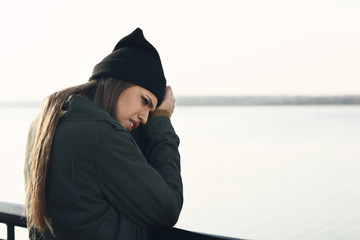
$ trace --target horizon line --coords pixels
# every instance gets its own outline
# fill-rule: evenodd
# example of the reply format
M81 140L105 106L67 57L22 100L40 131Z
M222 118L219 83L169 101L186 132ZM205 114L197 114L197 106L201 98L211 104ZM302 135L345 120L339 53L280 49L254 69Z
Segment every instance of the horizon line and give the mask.
M181 106L225 106L248 105L360 105L360 94L356 95L226 95L228 96L223 95L185 96L180 96L176 97L176 105ZM40 106L42 100L0 100L0 108L23 107L35 107Z

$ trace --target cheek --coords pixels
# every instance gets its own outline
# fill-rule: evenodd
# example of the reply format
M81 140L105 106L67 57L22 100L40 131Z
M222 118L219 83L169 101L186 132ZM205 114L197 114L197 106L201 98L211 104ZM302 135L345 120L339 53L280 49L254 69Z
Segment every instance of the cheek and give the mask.
M123 105L119 105L116 109L116 120L118 120L120 122L128 119L132 117L133 114L134 116L134 110L133 106L128 106L130 105L121 104Z
M119 122L120 122L120 117L121 115L119 110L117 109L119 108L115 108L114 114L114 118Z
M130 99L119 99L119 100L114 112L115 118L118 122L125 121L126 121L130 118L132 118L136 115L142 113L146 112L145 111L149 112L147 107L143 105L142 101L138 99L141 99L139 98L132 98Z
M114 110L114 118L119 122L121 121L123 114L123 106L121 104L117 104Z

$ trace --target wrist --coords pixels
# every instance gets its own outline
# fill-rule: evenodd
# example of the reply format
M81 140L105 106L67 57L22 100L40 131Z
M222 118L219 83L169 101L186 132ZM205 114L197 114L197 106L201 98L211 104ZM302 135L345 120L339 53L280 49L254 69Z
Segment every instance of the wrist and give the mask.
M172 114L171 115L170 111L163 109L157 109L151 113L151 117L161 116L165 116L170 118Z

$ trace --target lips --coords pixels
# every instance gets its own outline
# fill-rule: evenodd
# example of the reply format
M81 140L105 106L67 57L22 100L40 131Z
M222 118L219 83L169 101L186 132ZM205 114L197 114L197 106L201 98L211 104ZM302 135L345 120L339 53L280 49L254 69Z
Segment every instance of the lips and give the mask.
M129 121L130 123L129 127L129 131L131 131L135 129L139 126L139 123L136 121L130 119Z

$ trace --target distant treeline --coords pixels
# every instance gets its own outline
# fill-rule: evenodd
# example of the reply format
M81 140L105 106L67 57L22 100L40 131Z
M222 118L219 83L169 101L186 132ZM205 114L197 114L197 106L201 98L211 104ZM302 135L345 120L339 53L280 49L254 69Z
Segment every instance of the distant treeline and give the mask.
M187 96L177 97L176 104L179 106L224 106L247 105L356 105L360 104L360 95L356 95L354 96L203 96L199 97L191 96Z
M360 95L354 95L350 96L176 96L176 106L222 106L253 105L253 106L260 105L258 106L265 105L360 105ZM3 108L32 107L40 107L40 101L0 101L0 107Z

